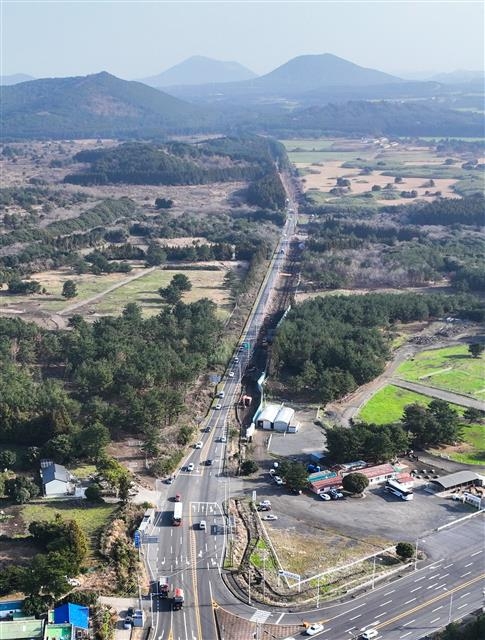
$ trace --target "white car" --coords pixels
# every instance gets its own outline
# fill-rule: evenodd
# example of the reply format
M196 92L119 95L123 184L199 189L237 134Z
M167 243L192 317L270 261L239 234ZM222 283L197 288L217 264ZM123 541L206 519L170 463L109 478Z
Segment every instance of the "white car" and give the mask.
M234 371L230 371L228 374L228 377L233 378L235 375Z
M320 498L325 501L330 501L331 499L330 495L327 493L320 493Z
M306 629L305 633L309 636L312 636L324 630L324 626L323 625L318 623L314 623Z
M201 449L203 445L203 442L202 441L198 441L195 445L195 449Z
M264 500L259 502L259 506L271 506L271 502L268 500Z
M220 410L222 409L222 405L219 403L215 405L214 409L216 410Z
M224 436L221 436L219 440L221 443L225 443L226 441L226 436L222 435Z
M365 631L359 636L363 639L361 640L372 640L372 639L377 637L379 632L375 629L369 629Z
M187 471L190 472L192 472L194 469L194 463L189 463L187 467Z
M274 476L273 478L275 483L278 485L283 485L283 483L284 483L282 478L278 476Z
M262 518L264 520L273 521L278 519L278 516L277 516L273 514L263 515Z
M204 530L206 530L206 522L205 520L201 520L199 524L199 529Z

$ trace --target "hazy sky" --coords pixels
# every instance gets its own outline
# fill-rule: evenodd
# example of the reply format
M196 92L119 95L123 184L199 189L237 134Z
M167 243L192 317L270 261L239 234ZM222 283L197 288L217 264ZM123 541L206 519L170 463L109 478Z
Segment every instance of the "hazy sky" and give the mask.
M362 65L393 73L405 71L449 71L457 69L481 69L484 65L484 5L481 0L444 2L431 0L415 1L324 1L308 2L304 0L253 2L209 2L205 0L165 2L87 0L71 1L0 0L1 24L1 74L26 73L36 77L82 75L105 70L123 78L132 79L156 74L193 55L203 55L220 60L234 60L261 74L269 71L297 55L329 52Z

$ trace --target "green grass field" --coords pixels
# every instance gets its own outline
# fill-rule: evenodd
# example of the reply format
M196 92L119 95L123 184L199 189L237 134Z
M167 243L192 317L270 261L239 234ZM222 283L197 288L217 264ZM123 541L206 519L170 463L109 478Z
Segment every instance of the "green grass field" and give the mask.
M155 270L147 275L126 284L111 292L92 305L97 313L118 315L129 302L135 302L141 306L146 316L154 315L160 312L164 305L157 289L166 287L174 275L178 273L185 273L188 277L192 284L192 290L183 294L182 302L190 303L200 299L206 297L217 304L219 317L223 319L229 315L231 308L229 297L229 291L222 287L225 271L199 270Z
M420 382L427 385L469 395L482 399L485 397L485 362L483 358L472 358L469 353L466 344L454 347L425 351L400 365L396 372L396 376L414 382Z
M383 424L399 421L402 416L406 405L414 403L418 403L427 406L433 398L397 387L392 385L388 385L377 392L359 412L358 418L368 423ZM444 455L455 461L467 464L485 464L485 425L462 423L464 442L456 447L445 447L440 450L431 450L438 455ZM450 405L457 411L459 415L463 415L465 408L457 405Z
M312 163L321 163L325 164L326 161L350 162L359 158L373 158L376 152L356 151L344 151L340 150L334 151L330 150L316 151L303 150L305 151L292 151L288 152L288 156L291 162L296 164L303 163L311 164ZM314 148L318 148L316 144Z
M42 504L28 504L23 507L22 512L23 519L27 526L33 521L40 520L53 520L56 513L60 513L63 519L74 519L79 525L89 538L89 549L91 556L96 550L97 544L96 535L106 524L113 513L118 507L118 505L112 504L102 504L90 506L84 501L80 500L66 500L62 501L47 502Z

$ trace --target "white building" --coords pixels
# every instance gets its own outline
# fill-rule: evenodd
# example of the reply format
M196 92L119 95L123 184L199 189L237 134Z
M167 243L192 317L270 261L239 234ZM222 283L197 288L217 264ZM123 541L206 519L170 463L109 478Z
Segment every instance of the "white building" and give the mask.
M294 418L295 413L294 409L285 406L280 409L274 421L274 430L278 432L287 432L289 427L291 423Z
M43 492L46 497L64 497L73 493L74 491L73 479L70 473L64 466L57 464L50 460L42 460L40 472L42 481Z
M263 410L257 419L257 426L265 430L273 430L275 420L281 408L281 405L269 404Z

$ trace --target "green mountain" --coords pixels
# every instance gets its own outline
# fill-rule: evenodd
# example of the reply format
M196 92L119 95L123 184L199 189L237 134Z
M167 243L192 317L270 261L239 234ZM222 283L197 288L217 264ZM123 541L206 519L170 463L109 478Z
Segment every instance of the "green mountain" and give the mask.
M24 82L34 80L34 77L26 74L19 73L19 74L6 75L0 76L0 86L4 86L13 85Z
M193 56L157 75L141 80L141 82L153 87L166 87L174 85L197 85L215 83L235 82L249 80L256 77L255 73L237 62L232 62L221 61L202 56Z
M0 103L2 118L2 133L4 138L49 138L146 136L177 132L187 132L205 127L210 118L206 111L141 83L122 80L105 72L79 77L41 79L1 88Z

